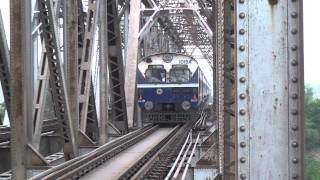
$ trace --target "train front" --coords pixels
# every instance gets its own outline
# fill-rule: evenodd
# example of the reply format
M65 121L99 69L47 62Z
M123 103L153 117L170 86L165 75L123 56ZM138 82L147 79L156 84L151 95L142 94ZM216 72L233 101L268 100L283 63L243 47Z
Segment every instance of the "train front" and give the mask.
M199 85L199 70L197 62L191 57L183 55L170 53L166 53L162 54L156 54L143 59L138 65L137 86L138 91L137 100L142 113L143 122L162 123L178 123L187 121L197 116L197 112L199 108L199 101L198 97Z

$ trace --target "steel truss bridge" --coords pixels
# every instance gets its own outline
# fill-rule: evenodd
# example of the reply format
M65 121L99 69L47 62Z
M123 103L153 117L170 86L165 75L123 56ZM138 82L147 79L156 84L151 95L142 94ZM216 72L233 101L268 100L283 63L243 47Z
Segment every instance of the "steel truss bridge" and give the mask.
M304 124L303 119L304 84L303 75L303 16L301 0L117 0L10 0L10 37L6 37L2 16L0 23L0 79L10 126L1 126L0 133L1 179L67 179L108 177L122 179L196 179L202 177L225 180L242 179L260 180L281 179L303 179ZM191 55L213 72L210 76L213 84L213 105L208 107L199 118L182 126L170 127L149 126L143 127L135 102L136 88L136 71L138 59L153 54L162 52L175 52ZM116 161L122 158L127 162L126 166ZM117 173L114 177L108 176Z

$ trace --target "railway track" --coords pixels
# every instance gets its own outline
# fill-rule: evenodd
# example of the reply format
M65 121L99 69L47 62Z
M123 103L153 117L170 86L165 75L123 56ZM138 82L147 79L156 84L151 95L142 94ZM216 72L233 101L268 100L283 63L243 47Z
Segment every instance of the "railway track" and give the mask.
M30 180L55 179L79 179L84 176L95 171L112 159L117 159L113 157L115 157L129 148L140 142L147 137L163 128L161 128L158 126L148 126L146 127L131 133L112 142L100 147L86 155L82 156L53 168L34 177ZM160 144L156 145L156 147L161 147L161 144L175 133L179 128L178 126L171 130L168 136L163 139ZM152 151L154 152L157 150L153 147Z
M134 167L131 168L133 169L128 171L119 179L164 179L168 173L170 169L170 164L173 162L181 148L190 130L194 127L195 123L195 121L193 121L186 124L179 129L170 140L166 141L165 145L162 146L154 155L155 156L150 157L148 162L141 166L139 170L135 172L136 173L132 176L129 175L133 174L129 171L134 171ZM136 163L136 165L137 165L141 164L143 159L142 160Z
M173 162L186 139L190 130L195 127L201 121L201 117L198 121L194 120L183 125L178 125L174 127L161 127L158 125L151 125L128 134L100 147L87 154L61 164L31 178L31 180L35 180L72 179L104 179L108 176L108 179L164 179L170 170L170 164Z

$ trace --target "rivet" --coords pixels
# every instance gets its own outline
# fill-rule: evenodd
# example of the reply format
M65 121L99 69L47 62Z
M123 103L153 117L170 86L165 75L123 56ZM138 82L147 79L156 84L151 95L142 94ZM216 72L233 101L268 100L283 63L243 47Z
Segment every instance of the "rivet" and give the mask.
M292 176L293 179L298 179L299 175L298 177L298 174L294 173Z
M239 48L240 51L245 51L245 46L243 45L242 44Z
M244 29L240 29L239 32L240 36L241 35L245 34L245 30Z
M292 2L296 2L296 0L291 0Z
M243 19L245 18L245 13L241 12L239 15L240 18Z
M298 14L296 13L298 12L292 12L291 15L292 18L296 18Z
M239 111L240 115L245 115L246 114L246 110L244 109L242 109Z
M298 46L297 45L293 45L291 48L292 51L296 51L298 48Z
M293 131L297 131L299 128L297 125L293 125L292 128Z
M294 164L298 163L298 159L297 158L293 158L292 161Z
M239 3L243 4L245 1L246 0L239 0Z
M291 146L292 144L292 147L297 148L298 146L298 142L297 141L293 141L295 142L292 142Z
M245 148L246 147L246 143L245 142L241 142L240 145L240 147Z
M241 163L245 163L246 162L246 158L245 157L241 157L240 160Z
M292 66L297 66L298 65L298 61L294 59L294 60L291 61Z
M243 83L247 80L246 79L245 77L241 77L240 80L241 83Z
M294 95L293 93L291 97L293 98L291 99L297 99L298 98L298 94L294 93Z
M242 179L246 179L246 175L244 174L240 174L240 178Z
M292 80L293 83L297 83L298 82L298 78L297 77L293 77Z
M242 93L242 95L241 93L239 97L241 98L239 99L245 99L246 98L246 94Z
M293 115L297 115L298 114L298 110L296 109L295 109L291 111L292 116Z
M295 28L291 30L292 35L293 34L297 34L298 30Z
M240 68L244 68L245 66L245 62L240 62L239 64Z
M241 126L240 129L241 132L245 132L246 129L245 126Z

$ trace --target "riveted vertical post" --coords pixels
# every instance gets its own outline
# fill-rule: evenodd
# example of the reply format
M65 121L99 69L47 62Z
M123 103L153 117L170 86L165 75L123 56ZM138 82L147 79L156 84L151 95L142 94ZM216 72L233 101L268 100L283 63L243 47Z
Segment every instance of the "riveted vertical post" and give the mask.
M294 0L288 0L288 13L287 20L288 22L287 26L288 34L288 55L289 83L288 87L289 99L289 142L288 146L289 150L289 157L288 161L289 167L289 179L304 179L303 169L304 165L303 164L304 159L303 156L303 114L303 99L304 95L303 68L303 45L302 10L302 1Z
M303 179L303 121L303 64L302 55L303 49L302 28L302 2L297 0L289 0L285 1L271 0L252 1L248 0L238 0L237 5L237 76L238 81L237 89L238 99L237 103L238 109L237 119L238 127L238 175L238 179L258 179L262 180L277 179Z
M248 32L249 20L248 13L249 9L248 0L238 0L237 5L236 13L237 21L236 19L237 28L236 26L237 40L237 44L236 48L237 54L237 59L236 63L237 67L237 111L236 115L237 123L237 145L238 143L237 150L238 152L237 157L238 171L236 179L247 179L250 175L250 153L249 149L250 147L249 134L250 136L249 108L248 106L249 100L247 91L248 87L248 82L249 76L248 72L249 52L248 53L249 45Z

